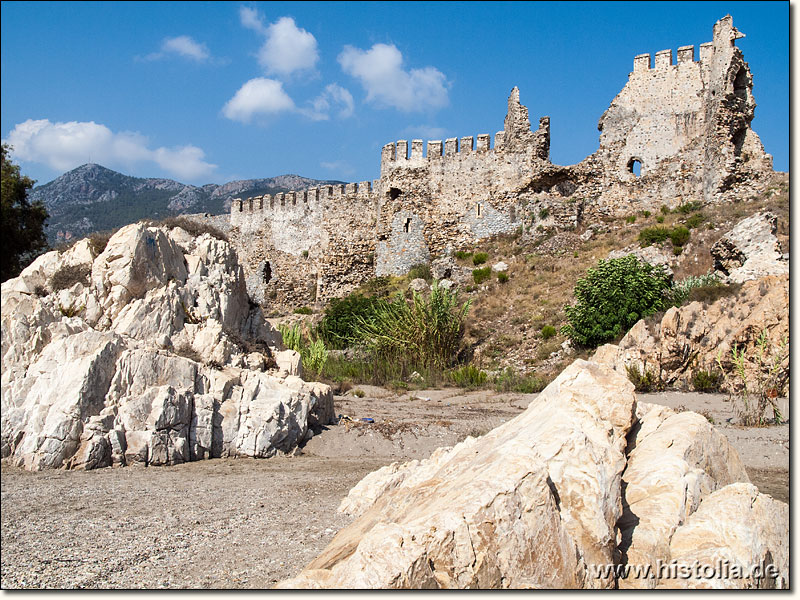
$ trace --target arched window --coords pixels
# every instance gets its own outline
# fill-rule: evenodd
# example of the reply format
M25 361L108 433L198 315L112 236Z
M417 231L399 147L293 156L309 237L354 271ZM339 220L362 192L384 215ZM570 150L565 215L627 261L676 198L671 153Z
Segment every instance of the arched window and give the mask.
M641 174L642 164L641 160L633 156L628 162L627 167L628 172L634 175L635 177L639 177Z

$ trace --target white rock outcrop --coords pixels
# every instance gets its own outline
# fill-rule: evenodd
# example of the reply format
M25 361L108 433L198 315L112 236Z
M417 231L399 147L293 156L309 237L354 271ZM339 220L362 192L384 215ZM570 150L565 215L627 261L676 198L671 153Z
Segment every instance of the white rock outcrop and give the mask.
M119 464L164 465L217 456L269 456L289 450L309 436L309 424L317 428L331 421L334 413L330 388L321 384L308 384L293 375L301 372L299 362L282 372L266 370L275 363L266 344L249 344L248 339L274 339L274 333L255 310L251 313L235 251L225 242L206 234L195 238L183 230L135 224L118 231L98 256L86 240L63 253L51 252L40 257L18 277L2 284L2 458L29 469L66 467L87 469Z
M609 368L579 360L562 372L521 415L480 438L470 438L450 449L438 450L429 460L381 469L354 488L343 507L361 516L337 535L326 550L301 573L279 587L388 588L419 587L474 588L614 587L614 577L591 577L588 564L612 563L615 544L615 524L622 514L621 476L625 463L626 436L633 423L635 398L632 384Z
M781 246L777 237L777 216L769 212L762 212L743 219L730 231L712 246L711 251L715 268L722 277L733 283L740 283L772 275L789 275L789 262L783 258Z

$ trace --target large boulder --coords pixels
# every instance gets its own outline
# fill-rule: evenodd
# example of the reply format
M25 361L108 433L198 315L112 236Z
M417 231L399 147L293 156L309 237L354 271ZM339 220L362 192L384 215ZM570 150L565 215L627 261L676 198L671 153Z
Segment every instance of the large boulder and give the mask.
M336 536L326 550L294 579L283 582L279 587L346 588L471 588L614 587L614 576L594 577L588 565L613 563L616 523L622 514L621 477L625 462L626 436L633 423L635 399L632 385L626 378L603 366L578 360L560 374L522 414L479 439L469 438L451 449L439 451L430 459L399 468L390 466L353 491L347 508L362 515Z
M789 505L759 492L755 486L747 483L734 483L715 492L706 498L695 513L687 519L686 523L676 530L669 543L671 557L677 577L662 578L659 587L672 588L749 589L788 589L790 584L788 532L789 528Z
M183 230L137 224L120 229L100 254L85 240L62 253L49 252L2 286L2 458L29 469L64 467L86 469L118 464L168 465L203 458L225 456L268 456L288 451L335 418L330 387L304 382L291 374L301 373L299 362L290 369L266 371L273 363L267 343L277 336L263 316L250 310L242 273L233 249L224 241L205 234L195 238Z
M637 423L629 436L628 461L622 477L624 493L624 512L619 522L621 563L641 566L650 565L652 577L630 577L620 579L619 588L654 588L658 583L658 565L670 562L670 537L698 507L704 498L719 488L734 482L750 482L745 468L737 453L724 436L711 425L705 417L693 412L676 412L664 406L637 403Z
M659 321L645 319L636 323L617 345L608 344L598 349L592 360L610 365L624 374L627 367L634 366L641 371L650 370L666 385L689 388L696 373L701 370L709 372L723 370L727 373L734 373L732 350L744 351L746 379L750 385L758 379L758 339L763 335L766 346L765 360L774 352L781 356L779 372L788 376L789 298L789 277L770 276L762 279L745 282L735 294L721 298L708 305L697 301L683 306L670 308ZM723 390L730 391L741 382L732 377L721 382Z
M715 269L730 282L739 283L772 275L789 275L789 262L783 259L781 247L777 235L777 216L769 212L762 212L743 219L734 228L715 243L711 249Z

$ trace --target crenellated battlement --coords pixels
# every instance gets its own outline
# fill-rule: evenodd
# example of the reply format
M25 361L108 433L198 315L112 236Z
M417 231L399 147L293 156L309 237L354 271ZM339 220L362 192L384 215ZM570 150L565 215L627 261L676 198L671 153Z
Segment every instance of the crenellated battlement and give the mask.
M659 70L671 67L680 67L687 64L693 64L698 62L702 64L709 64L713 58L714 54L714 42L707 42L699 45L699 61L695 61L695 49L693 45L682 46L677 49L677 63L673 65L673 56L672 49L661 50L655 53L654 58L654 66L651 62L651 55L648 53L640 54L634 57L633 68L633 73L640 73L644 71Z

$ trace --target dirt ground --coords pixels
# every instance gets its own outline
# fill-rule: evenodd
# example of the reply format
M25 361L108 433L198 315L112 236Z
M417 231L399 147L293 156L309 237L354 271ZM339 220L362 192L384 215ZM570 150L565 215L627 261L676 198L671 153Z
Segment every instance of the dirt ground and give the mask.
M313 438L298 455L265 460L243 459L209 460L170 467L102 469L88 472L58 471L31 473L4 465L2 469L2 548L1 583L3 588L266 588L296 573L322 550L349 518L335 512L343 496L366 474L393 461L427 457L437 447L451 445L469 435L481 435L520 413L536 395L500 394L491 391L429 390L398 395L380 388L362 386L336 398L336 411L351 418ZM667 392L639 396L639 400L699 411L715 421L743 457L752 481L762 490L788 503L789 427L739 428L729 421L735 414L725 396Z

